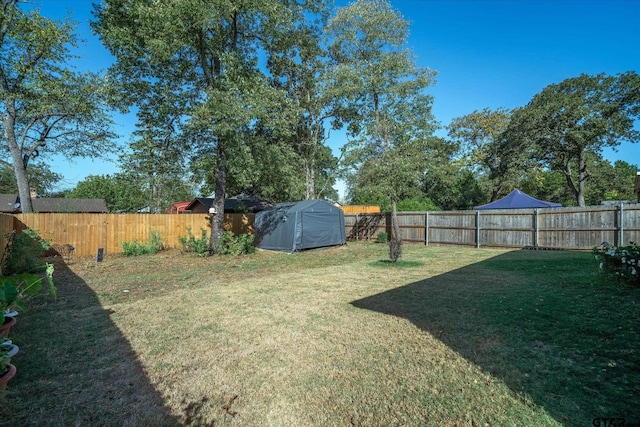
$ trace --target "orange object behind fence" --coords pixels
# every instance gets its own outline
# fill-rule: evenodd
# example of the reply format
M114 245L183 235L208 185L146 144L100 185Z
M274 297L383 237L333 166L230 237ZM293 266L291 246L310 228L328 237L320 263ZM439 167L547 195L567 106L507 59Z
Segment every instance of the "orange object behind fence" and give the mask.
M345 215L363 214L380 213L380 206L360 205L346 205L344 206L340 206L340 209L342 209Z

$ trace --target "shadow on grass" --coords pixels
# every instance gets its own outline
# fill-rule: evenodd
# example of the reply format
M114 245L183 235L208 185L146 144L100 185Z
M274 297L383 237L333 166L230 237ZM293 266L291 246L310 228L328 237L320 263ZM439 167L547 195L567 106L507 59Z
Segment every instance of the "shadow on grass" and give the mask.
M560 423L571 425L592 425L596 418L624 418L628 424L640 422L637 405L640 400L640 365L637 358L640 345L640 290L618 288L599 283L590 254L571 252L541 252L515 251L488 260L352 302L353 306L407 319L440 340L468 360L505 383L524 404L542 408Z
M58 297L55 301L44 295L33 300L28 312L20 315L10 337L20 346L20 352L12 361L18 368L17 375L10 381L7 393L0 403L0 426L9 419L11 425L102 425L135 426L139 425L172 426L180 425L164 405L161 397L150 382L130 345L110 318L110 312L102 308L98 299L90 287L56 257L54 278L58 291Z

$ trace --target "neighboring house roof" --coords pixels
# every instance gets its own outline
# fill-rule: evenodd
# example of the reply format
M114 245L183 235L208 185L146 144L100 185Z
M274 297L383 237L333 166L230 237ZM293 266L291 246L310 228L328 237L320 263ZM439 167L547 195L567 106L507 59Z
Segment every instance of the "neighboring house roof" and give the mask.
M517 189L515 189L505 197L488 204L473 207L475 210L498 209L515 209L538 208L549 208L560 207L563 205L557 203L539 200Z
M37 198L32 200L33 208L33 212L50 213L107 213L108 209L104 199L85 199L63 198Z
M168 213L174 214L184 212L189 204L191 203L190 201L187 201L183 202L178 202L171 205L168 209Z
M107 213L108 209L104 199L51 198L34 198L32 202L33 211L40 213ZM20 212L19 198L17 195L5 194L0 194L0 212L11 213L16 213Z
M253 196L241 194L235 197L225 199L225 213L233 213L239 211L245 211L254 213L265 209L271 206L268 202ZM201 204L207 210L212 207L215 198L196 198L184 209L187 211L192 211ZM242 207L245 209L240 209Z
M16 210L16 205L18 201L18 196L14 194L0 194L0 212L5 213L14 213Z

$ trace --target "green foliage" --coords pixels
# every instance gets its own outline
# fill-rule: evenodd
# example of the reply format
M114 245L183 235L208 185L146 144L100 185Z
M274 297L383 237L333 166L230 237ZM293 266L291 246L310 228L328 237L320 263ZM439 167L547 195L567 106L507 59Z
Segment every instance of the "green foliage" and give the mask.
M107 155L113 145L114 136L110 130L112 121L104 104L103 78L97 74L76 72L67 65L73 57L70 49L78 46L71 19L54 20L41 16L38 8L22 7L23 2L4 1L0 13L0 73L3 77L3 86L0 92L0 114L3 118L2 158L5 162L9 159L17 159L12 163L21 200L23 212L32 212L27 168L30 161L38 156L55 154L70 157L98 157Z
M402 244L396 213L398 200L415 196L420 192L420 180L424 172L432 136L436 125L431 111L432 97L425 92L436 74L430 70L416 66L414 59L406 47L410 25L386 0L359 0L339 10L328 26L328 34L333 37L329 50L334 70L329 84L337 99L341 113L338 119L346 123L351 141L345 146L343 163L345 174L350 183L370 193L384 195L389 199L391 207L392 231L390 238L390 259L395 262L401 254Z
M243 234L235 236L232 231L223 231L223 232L218 240L217 245L216 252L221 255L232 255L237 256L243 254L250 254L255 252L255 248L253 244L255 236L247 234Z
M61 175L51 171L50 167L44 163L40 162L30 162L27 167L26 171L30 187L36 188L39 195L51 195L54 188L63 178ZM16 194L19 192L15 174L12 168L5 165L0 165L0 193L7 194Z
M613 76L603 74L591 75L583 74L546 87L531 100L525 107L515 110L507 130L502 151L516 151L522 153L531 153L536 160L549 169L561 172L564 176L578 206L585 206L586 187L593 179L589 163L589 156L598 155L606 148L614 148L625 141L634 142L640 140L640 131L635 124L640 115L640 77L634 70Z
M2 274L9 275L16 273L33 272L42 267L43 267L42 257L43 251L50 249L51 245L49 241L40 237L37 232L28 228L19 232L13 232L7 235L8 241L2 262Z
M174 124L178 122L184 110L184 106L175 101L173 105L168 100L170 93L163 94L153 94L153 99L147 104L141 106L137 113L138 120L137 127L133 134L136 139L129 144L130 151L120 156L122 175L139 188L143 190L146 200L144 206L148 206L150 213L164 213L173 202L193 199L195 195L193 189L185 179L185 171L187 167L188 147L185 139Z
M155 129L150 133L154 137L171 135L174 142L174 130L187 140L186 150L194 157L206 153L214 156L213 174L207 180L215 183L215 194L229 194L228 179L232 178L257 183L250 164L239 161L238 152L248 157L290 133L297 107L284 90L274 85L260 63L272 64L273 57L286 51L299 53L297 36L304 33L304 25L321 8L317 2L283 2L279 0L236 2L206 2L195 0L151 2L141 1L128 2L125 8L120 0L105 0L97 6L93 28L116 60L108 72L118 84L116 102L125 109L135 104L143 113L153 114L155 106L159 104L164 111L178 111L182 115L162 114L160 123L153 119L154 124L165 126L163 130ZM212 250L222 231L222 216L212 216ZM249 141L260 150L244 150ZM265 193L250 191L264 197ZM157 139L151 145L158 148Z
M423 179L423 184L425 193L441 210L459 210L472 209L474 206L486 203L490 201L490 196L487 192L483 191L481 184L471 171L454 162L444 164L439 168L430 170Z
M143 190L142 186L134 181L130 176L123 174L118 174L114 175L90 175L83 180L79 182L73 190L66 195L70 198L100 198L104 199L110 212L119 213L134 213L147 205L148 201L147 196Z
M401 199L397 203L397 208L398 212L408 212L415 211L413 212L431 211L438 210L438 208L431 199L424 195L414 197Z
M376 243L387 243L388 241L388 233L384 232L380 232L377 234Z
M197 253L200 257L204 257L210 254L209 243L209 238L205 229L201 229L201 234L200 238L195 238L192 233L191 228L187 228L187 236L180 236L178 239L181 245L184 252L193 252Z
M0 314L14 310L21 312L26 312L26 302L40 291L42 287L42 278L36 275L29 273L15 273L10 275L0 277ZM53 279L54 265L47 263L45 273L49 288L50 294L53 298L57 298L57 290L54 284Z
M164 248L163 242L160 234L154 231L152 231L148 242L144 243L136 241L128 242L122 242L123 255L128 256L136 256L148 254L155 254Z
M511 117L511 111L503 108L492 110L486 108L481 111L475 111L465 116L454 118L448 128L448 133L453 142L460 146L462 158L469 170L477 177L481 177L486 184L488 192L491 198L496 198L506 194L514 188L518 188L523 175L531 170L531 167L524 167L523 153L518 150L504 150L502 142Z
M593 249L593 253L598 264L598 270L603 274L625 283L636 285L640 285L640 246L632 241L626 246L612 246L605 242L600 246Z

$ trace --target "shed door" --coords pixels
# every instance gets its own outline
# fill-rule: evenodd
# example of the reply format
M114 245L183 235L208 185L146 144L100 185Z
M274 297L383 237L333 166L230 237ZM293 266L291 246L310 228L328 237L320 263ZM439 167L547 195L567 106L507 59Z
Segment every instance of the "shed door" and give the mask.
M343 242L340 221L338 216L331 212L303 212L301 219L302 223L302 236L300 249L305 249L342 244Z

